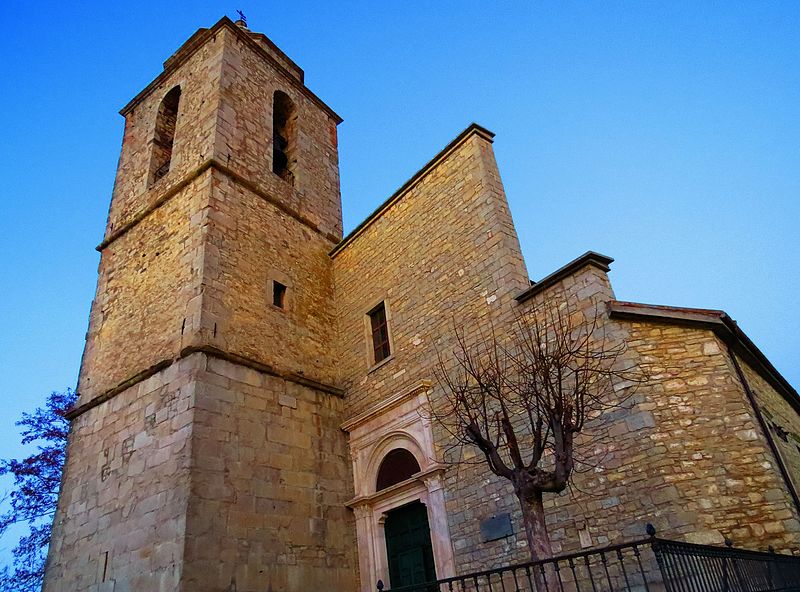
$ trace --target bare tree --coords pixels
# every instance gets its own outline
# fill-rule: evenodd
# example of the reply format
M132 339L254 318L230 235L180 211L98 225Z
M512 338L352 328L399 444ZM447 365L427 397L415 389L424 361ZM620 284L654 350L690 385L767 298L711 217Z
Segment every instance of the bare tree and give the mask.
M546 526L542 495L546 492L558 493L566 488L574 469L576 435L582 432L588 420L601 415L603 410L621 403L644 377L640 369L625 357L626 344L605 334L604 312L594 308L587 312L569 310L565 299L546 300L517 315L509 330L498 333L493 326L470 341L462 328L455 327L456 343L450 356L440 352L437 376L445 396L431 410L432 417L446 428L457 445L472 445L480 449L493 473L510 481L520 504L527 539L532 559L537 560L553 556Z

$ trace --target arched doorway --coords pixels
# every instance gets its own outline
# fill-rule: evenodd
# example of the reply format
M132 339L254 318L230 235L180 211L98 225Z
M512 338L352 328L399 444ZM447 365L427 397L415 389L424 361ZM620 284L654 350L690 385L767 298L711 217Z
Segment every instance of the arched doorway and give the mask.
M426 507L421 502L417 501L387 512L384 525L388 566L391 588L395 588L428 582L436 579L435 564Z
M341 426L350 434L350 446L353 462L355 497L346 504L353 509L356 522L361 592L374 592L376 583L379 579L393 589L407 582L421 582L455 575L453 552L445 507L444 476L446 466L437 461L430 421L420 410L426 408L429 384L423 382L364 412Z

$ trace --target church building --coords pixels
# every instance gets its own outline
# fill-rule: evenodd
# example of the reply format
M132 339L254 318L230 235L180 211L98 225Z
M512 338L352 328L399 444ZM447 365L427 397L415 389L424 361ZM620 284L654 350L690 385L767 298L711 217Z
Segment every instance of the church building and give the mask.
M650 368L649 378L629 401L597 421L571 486L563 493L544 496L553 553L565 553L637 539L651 522L663 537L716 545L731 537L738 546L800 554L800 396L725 312L618 301L608 278L613 259L590 251L536 282L529 279L493 152L491 131L470 124L349 234L343 237L337 144L338 115L304 84L304 71L263 35L225 18L193 35L164 64L163 71L122 109L124 133L91 311L62 485L45 575L46 592L123 591L249 592L318 590L371 592L380 578L389 588L521 562L529 558L519 507L509 482L493 476L475 448L454 449L448 432L426 412L442 396L437 374L438 354L456 346L456 326L467 336L505 326L538 302L563 302L575 311L597 311L607 333L626 345L630 361Z

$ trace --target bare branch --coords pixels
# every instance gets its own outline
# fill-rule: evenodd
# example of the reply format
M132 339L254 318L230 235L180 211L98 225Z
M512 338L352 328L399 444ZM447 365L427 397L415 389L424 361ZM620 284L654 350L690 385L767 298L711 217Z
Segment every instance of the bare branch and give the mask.
M541 497L543 492L560 492L567 488L576 465L584 463L575 449L576 436L582 432L589 421L601 416L604 411L621 406L644 379L644 373L627 351L625 342L608 333L607 314L603 303L591 303L579 310L570 309L568 295L562 292L523 311L516 310L510 330L498 333L490 322L477 336L468 338L463 329L454 321L455 344L450 355L438 355L437 378L444 397L430 414L452 438L454 445L476 446L493 473L510 481L523 507L523 513L542 511ZM545 537L543 517L527 516L526 527L532 552L550 547L530 536ZM591 438L581 438L591 446Z

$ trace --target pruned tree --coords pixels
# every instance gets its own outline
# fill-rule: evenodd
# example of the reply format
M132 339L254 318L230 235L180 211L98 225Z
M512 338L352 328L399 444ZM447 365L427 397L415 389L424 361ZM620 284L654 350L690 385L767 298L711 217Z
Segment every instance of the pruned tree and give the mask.
M600 416L605 409L621 404L644 378L643 372L625 356L626 344L606 334L602 310L590 306L588 312L570 310L566 296L559 300L545 300L516 315L511 325L501 333L490 326L470 340L461 327L455 327L455 345L452 352L440 352L437 376L445 396L431 408L431 415L451 434L454 444L475 446L481 451L490 470L496 475L510 481L520 504L531 559L538 560L553 556L545 521L543 493L560 493L568 486L576 463L576 436L582 432L590 419Z
M53 392L48 398L44 407L38 408L31 414L24 413L16 425L22 426L22 445L36 445L36 452L24 459L0 460L0 475L12 475L14 484L7 501L9 509L0 515L0 537L16 524L26 524L29 532L22 536L13 551L13 567L0 570L0 590L32 592L41 589L46 554L50 539L52 520L55 512L65 458L69 423L65 416L76 400L76 396L72 390L62 392Z

